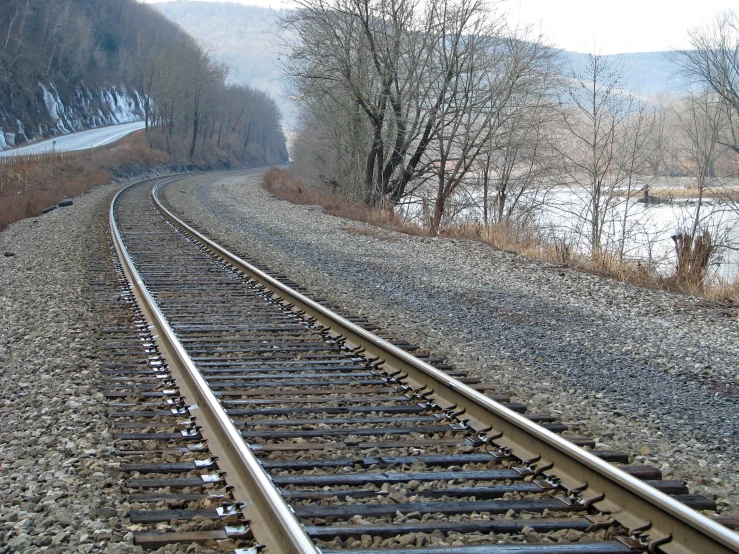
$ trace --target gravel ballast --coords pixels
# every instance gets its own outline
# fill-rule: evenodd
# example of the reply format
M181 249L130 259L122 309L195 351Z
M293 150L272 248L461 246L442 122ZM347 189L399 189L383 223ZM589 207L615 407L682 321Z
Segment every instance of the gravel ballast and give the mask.
M739 513L739 376L739 330L736 312L692 297L642 289L587 273L526 258L471 241L406 235L325 214L320 207L302 206L276 199L261 187L261 174L197 175L167 186L167 201L216 240L229 244L235 252L259 260L350 313L361 315L386 327L394 336L414 342L489 383L499 384L498 392L530 405L530 411L556 413L575 433L595 436L599 447L624 450L634 455L633 462L657 465L666 478L687 480L692 491L717 498L721 513Z
M73 204L36 218L19 221L0 233L0 319L0 552L142 552L131 544L131 536L125 526L125 514L120 507L120 477L105 413L102 378L95 360L100 341L96 338L99 317L89 295L89 266L110 253L107 247L107 209L113 194L121 185L107 185L74 200Z
M261 176L235 173L222 176L195 176L171 185L166 192L171 203L237 252L256 258L352 313L365 316L388 328L393 335L416 343L490 383L499 384L499 392L531 405L531 412L555 412L579 434L593 434L602 445L635 453L635 462L660 466L667 478L688 479L692 490L717 497L723 513L737 513L738 348L736 315L693 298L645 290L503 252L473 242L408 236L327 215L320 208L299 206L275 199L260 187ZM0 235L0 552L141 552L131 542L120 485L122 480L105 414L98 363L100 314L89 293L90 268L108 262L106 219L110 198L121 185L108 185L75 199L73 205L12 225Z

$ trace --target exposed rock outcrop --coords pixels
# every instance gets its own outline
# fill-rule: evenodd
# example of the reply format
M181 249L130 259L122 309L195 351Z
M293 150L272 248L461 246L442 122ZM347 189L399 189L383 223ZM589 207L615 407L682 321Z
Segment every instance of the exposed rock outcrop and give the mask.
M140 120L143 116L142 104L143 100L137 90L131 90L125 86L89 87L83 82L73 88L58 87L49 82L43 83L39 82L31 91L0 91L0 150L21 144L34 139L56 136L85 129Z

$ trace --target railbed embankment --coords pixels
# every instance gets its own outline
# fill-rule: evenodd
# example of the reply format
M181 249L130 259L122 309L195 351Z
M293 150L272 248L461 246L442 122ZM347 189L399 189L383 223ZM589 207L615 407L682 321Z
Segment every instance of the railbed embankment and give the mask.
M697 298L639 288L613 280L500 251L477 242L406 235L325 214L320 207L302 206L275 199L260 186L261 177L229 175L215 181L197 176L168 187L167 198L174 208L238 252L254 257L339 306L386 326L389 331L448 357L454 365L501 387L499 393L525 399L533 407L561 413L563 421L594 435L603 447L616 447L638 454L634 462L655 463L671 478L686 479L700 492L718 497L723 511L739 512L739 491L736 437L739 433L739 383L734 369L739 365L739 330L734 312Z

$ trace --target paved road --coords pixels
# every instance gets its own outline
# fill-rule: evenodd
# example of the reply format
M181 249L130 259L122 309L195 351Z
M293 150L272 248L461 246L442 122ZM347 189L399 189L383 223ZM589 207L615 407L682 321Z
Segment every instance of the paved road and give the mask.
M97 128L61 136L12 149L0 151L0 157L35 154L54 151L70 151L83 150L107 144L116 141L128 134L145 127L144 122L135 122L99 128Z

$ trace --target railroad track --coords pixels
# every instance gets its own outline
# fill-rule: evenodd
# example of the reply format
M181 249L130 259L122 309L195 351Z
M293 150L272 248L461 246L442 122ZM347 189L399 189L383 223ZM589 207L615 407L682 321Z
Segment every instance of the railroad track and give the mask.
M110 417L129 476L130 512L136 543L146 547L195 542L236 552L448 553L453 554L502 553L552 554L649 552L686 553L739 552L739 534L692 509L714 510L713 501L689 493L682 482L663 480L657 468L629 465L626 453L594 451L592 438L562 436L568 429L548 414L527 414L525 408L407 343L374 334L379 329L360 319L336 314L296 285L254 262L239 259L175 218L155 195L166 180L153 187L149 184L124 188L111 205L111 230L119 264L121 294L130 312L119 344L111 352L139 351L139 362L110 364Z

